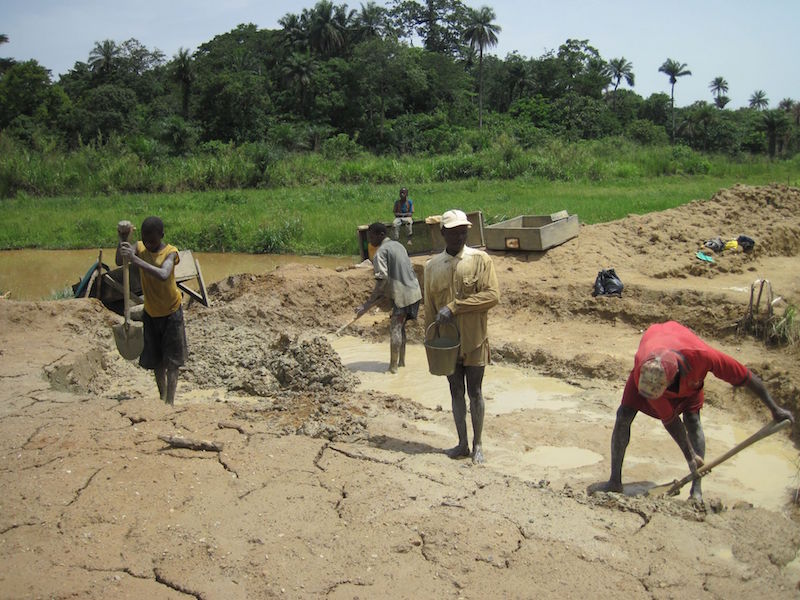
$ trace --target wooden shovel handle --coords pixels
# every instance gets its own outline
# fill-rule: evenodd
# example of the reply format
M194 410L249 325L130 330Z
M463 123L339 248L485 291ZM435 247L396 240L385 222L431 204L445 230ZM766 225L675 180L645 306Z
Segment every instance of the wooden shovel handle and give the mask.
M791 425L789 418L781 421L772 421L755 433L738 444L722 455L698 468L696 473L691 473L682 479L673 483L666 492L667 495L671 495L679 491L681 487L705 475L712 469L754 443L779 431Z

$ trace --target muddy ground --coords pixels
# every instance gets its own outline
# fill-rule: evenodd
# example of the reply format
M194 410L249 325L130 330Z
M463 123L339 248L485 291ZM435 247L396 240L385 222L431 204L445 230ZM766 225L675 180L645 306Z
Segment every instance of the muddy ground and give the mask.
M263 275L240 275L211 285L212 307L186 306L190 359L182 373L174 409L160 403L149 375L118 356L110 328L119 319L93 300L34 302L0 301L0 580L0 598L612 598L794 598L798 596L800 525L790 500L797 482L789 482L770 510L749 501L747 491L708 476L704 505L640 495L648 485L685 474L685 462L658 422L641 415L635 422L625 472L626 494L585 495L586 485L607 478L610 435L617 403L641 332L652 322L677 319L747 364L764 379L777 401L797 413L800 369L796 347L770 344L740 329L754 279L770 280L780 316L788 303L800 306L800 190L780 186L757 188L738 186L677 209L581 228L579 237L541 254L493 254L501 286L502 303L490 312L491 343L496 364L560 379L574 388L572 410L529 409L488 415L484 437L485 466L450 460L440 452L455 443L445 379L420 377L420 385L441 387L442 404L432 409L414 401L414 383L406 394L365 388L332 347L332 332L351 318L353 306L366 299L372 284L369 269L332 270L290 265ZM753 432L769 419L758 402L709 377L705 415L711 457L728 449L714 423ZM528 459L541 448L596 452L598 461L570 468L545 468ZM378 310L362 318L348 331L363 340L387 345L375 362L388 362L387 314ZM708 238L734 239L743 233L757 241L753 252L723 251L710 264L694 256ZM597 270L613 266L626 286L621 297L591 297ZM176 449L161 439L167 435L214 443L217 450ZM420 344L423 330L418 322L410 326L411 343ZM413 257L419 273L427 257Z

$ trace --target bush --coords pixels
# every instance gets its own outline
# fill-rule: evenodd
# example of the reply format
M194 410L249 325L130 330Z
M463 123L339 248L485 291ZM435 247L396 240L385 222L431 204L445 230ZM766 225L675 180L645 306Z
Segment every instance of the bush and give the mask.
M663 126L655 125L652 121L641 119L632 121L627 130L627 136L638 143L644 145L663 145L669 143L669 138L666 131Z
M322 143L321 152L324 157L329 159L354 158L362 152L362 149L356 141L343 132L333 137L327 139Z

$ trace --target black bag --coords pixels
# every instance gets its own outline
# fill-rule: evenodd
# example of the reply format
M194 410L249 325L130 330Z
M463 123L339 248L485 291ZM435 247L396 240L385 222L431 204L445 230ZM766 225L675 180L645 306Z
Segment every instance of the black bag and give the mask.
M613 268L599 271L595 281L592 296L605 295L615 295L621 297L624 286Z

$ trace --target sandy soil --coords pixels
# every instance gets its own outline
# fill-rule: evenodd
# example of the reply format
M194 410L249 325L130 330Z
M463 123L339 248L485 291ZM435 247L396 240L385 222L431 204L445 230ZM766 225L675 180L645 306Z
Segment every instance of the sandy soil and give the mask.
M186 306L191 357L182 374L174 409L159 403L149 375L117 355L110 328L119 319L94 301L0 302L0 486L0 595L4 598L611 598L794 598L798 596L800 525L791 505L768 511L737 497L736 488L714 488L714 472L706 481L706 503L696 507L684 499L641 495L657 476L681 477L686 470L680 453L657 422L642 416L634 423L625 494L585 495L587 484L607 478L610 434L615 410L640 334L650 323L671 318L682 321L762 375L777 401L797 413L800 366L796 348L767 345L758 337L737 331L747 312L751 283L759 277L770 280L780 315L787 301L800 306L800 189L735 187L678 209L582 228L578 238L542 254L494 254L503 300L490 314L490 334L497 364L557 378L576 388L573 410L521 410L487 416L484 466L449 460L440 452L455 441L444 378L423 383L441 387L443 409L415 402L413 384L407 394L365 388L332 347L332 332L347 321L373 285L368 269L329 270L297 265L259 276L239 276L212 285L212 307ZM769 419L757 402L709 377L705 417L712 457L728 448L714 439L713 423L738 424L750 433ZM545 469L529 458L540 449L596 452L602 460L568 469ZM756 240L754 252L724 251L707 264L694 256L708 238L734 239L742 233ZM388 343L386 312L364 316L349 331L366 342ZM597 270L613 266L626 286L621 298L590 296ZM216 444L218 451L173 448L158 436L177 436ZM413 344L422 341L421 324L409 327ZM427 257L413 258L419 273Z

